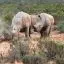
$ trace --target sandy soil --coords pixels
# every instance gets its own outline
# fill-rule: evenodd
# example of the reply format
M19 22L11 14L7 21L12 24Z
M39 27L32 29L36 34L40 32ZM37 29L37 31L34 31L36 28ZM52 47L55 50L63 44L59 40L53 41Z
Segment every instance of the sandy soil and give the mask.
M52 31L50 35L51 39L59 41L64 41L64 33L59 33L59 31L53 31L53 33Z

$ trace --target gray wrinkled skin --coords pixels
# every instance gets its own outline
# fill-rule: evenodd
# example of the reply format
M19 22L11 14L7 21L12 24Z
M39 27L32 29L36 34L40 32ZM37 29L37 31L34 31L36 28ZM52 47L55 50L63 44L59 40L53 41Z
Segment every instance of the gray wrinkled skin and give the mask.
M37 21L35 21L37 22L33 25L37 32L40 32L41 36L43 36L43 34L47 36L50 34L51 28L54 23L54 19L52 15L45 13L40 13L38 16L39 20ZM37 19L37 18L36 17L36 19Z
M28 37L29 37L29 28L31 24L31 20L30 15L22 11L20 12L19 12L13 17L11 26L12 30L11 29L12 33L17 33L21 31L19 30L24 30L26 28L25 32L25 36Z
M11 29L12 33L15 33L20 31L21 29L26 28L25 34L28 38L30 35L30 33L36 31L40 33L42 37L44 35L42 34L49 35L50 34L51 28L54 23L54 19L52 15L45 13L41 13L37 15L30 15L26 13L21 11L22 12L19 12L13 17L12 22L12 26L11 24L12 30Z

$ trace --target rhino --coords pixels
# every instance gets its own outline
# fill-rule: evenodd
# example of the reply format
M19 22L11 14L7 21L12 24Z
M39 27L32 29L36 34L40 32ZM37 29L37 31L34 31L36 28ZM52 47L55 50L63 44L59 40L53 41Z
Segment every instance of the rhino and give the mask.
M38 15L31 15L31 24L30 29L30 33L34 33L35 30L36 32L35 26L33 25L35 25L40 21L40 17L39 19Z
M22 11L20 12L19 12L13 17L11 26L12 30L11 30L13 34L18 33L21 31L24 31L25 32L25 36L28 37L29 37L29 28L31 24L31 18L29 14Z
M42 38L43 35L44 36L49 36L50 33L53 25L54 23L54 17L52 15L45 13L41 13L37 15L32 15L31 17L32 27L34 30L35 31L40 33Z

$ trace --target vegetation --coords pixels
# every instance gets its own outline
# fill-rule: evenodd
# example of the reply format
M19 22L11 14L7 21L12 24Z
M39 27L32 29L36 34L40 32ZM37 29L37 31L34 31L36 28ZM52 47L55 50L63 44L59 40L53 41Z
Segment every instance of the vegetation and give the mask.
M11 20L13 18L11 17L15 15L13 14L15 14L19 11L23 11L27 12L31 14L34 13L38 13L45 12L51 14L56 18L54 19L60 19L58 18L63 19L64 15L64 4L38 4L40 5L36 4L30 5L24 4L26 5L22 4L4 4L2 5L1 3L0 8L0 14L2 18L2 15L5 19L6 20Z
M53 4L55 3L52 4L51 3L49 4L30 4L32 5L28 4L14 3L6 3L8 4L4 3L6 4L0 4L0 16L4 21L9 23L10 25L12 20L12 19L15 14L20 11L22 11L26 12L30 14L38 14L43 12L48 13L54 16L55 22L55 24L59 24L57 26L58 26L58 30L60 30L60 32L64 32L64 25L63 27L64 23L64 4L59 3L61 4L57 3ZM59 22L60 22L61 23L59 23Z
M45 60L47 59L40 56L35 56L37 55L33 56L34 55L31 56L27 55L29 56L24 56L22 59L24 63L25 64L45 64L47 60Z
M20 56L21 56L22 61L23 61L24 64L45 64L52 60L54 61L55 59L56 64L64 64L64 44L60 44L63 43L63 40L62 42L56 41L51 40L50 38L42 39L38 42L38 46L37 46L39 50L39 52L36 52L39 54L32 54L29 52L33 50L30 50L29 44L30 42L29 41L22 38L23 39L15 40L14 41L15 49L17 50L16 55L17 53L18 57L17 59L20 58ZM18 53L19 55L20 53L20 55L19 57Z
M31 0L33 1L29 0L10 0L12 1L8 0L0 0L0 3L16 3L29 4L37 4L41 3L39 4L44 3L63 3L64 1L62 0Z
M12 0L10 1L12 2L5 0L1 1L3 0L1 0L0 9L0 18L4 20L1 20L0 23L0 36L5 35L5 37L10 37L10 38L12 37L10 32L9 29L9 24L11 24L12 19L15 14L20 11L22 11L26 12L30 14L38 14L44 12L48 13L54 16L55 22L57 21L58 30L60 30L60 32L64 32L64 4L60 4L62 3L60 1L62 0L59 0L60 3L55 3L51 4L51 3L44 4L44 0L40 0L36 1L38 0L32 0L34 1L30 2L30 0L25 0L27 1L23 0L23 1L21 0L21 1L24 3L19 2L20 0L14 0L14 1ZM37 45L39 52L35 51L37 49L33 50L34 53L38 52L36 53L38 54L31 54L32 50L31 50L29 46L30 46L30 41L29 41L26 39L22 37L18 39L19 38L15 36L12 41L14 46L15 46L16 54L15 52L16 56L15 54L15 59L19 59L21 58L25 64L45 64L49 61L52 60L56 60L54 61L58 64L64 64L64 44L60 44L64 42L59 42L50 40L50 38L48 39L43 39L39 41L38 39L38 45ZM36 4L31 4L34 2ZM49 2L46 0L45 1L45 2ZM52 1L56 1L58 0L54 0ZM51 1L53 0L48 0ZM17 3L15 2L16 1L17 1ZM3 1L3 5L2 3ZM30 3L28 3L29 1ZM43 2L43 5L42 3Z
M56 25L58 26L58 30L62 33L64 33L64 21L62 22L60 22Z

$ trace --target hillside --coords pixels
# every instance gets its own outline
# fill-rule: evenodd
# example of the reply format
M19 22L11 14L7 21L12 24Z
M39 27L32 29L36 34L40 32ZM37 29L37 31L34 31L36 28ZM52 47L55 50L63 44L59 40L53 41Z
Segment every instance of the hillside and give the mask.
M26 4L34 3L32 4L39 3L63 3L64 1L64 0L0 0L0 3L28 3Z

